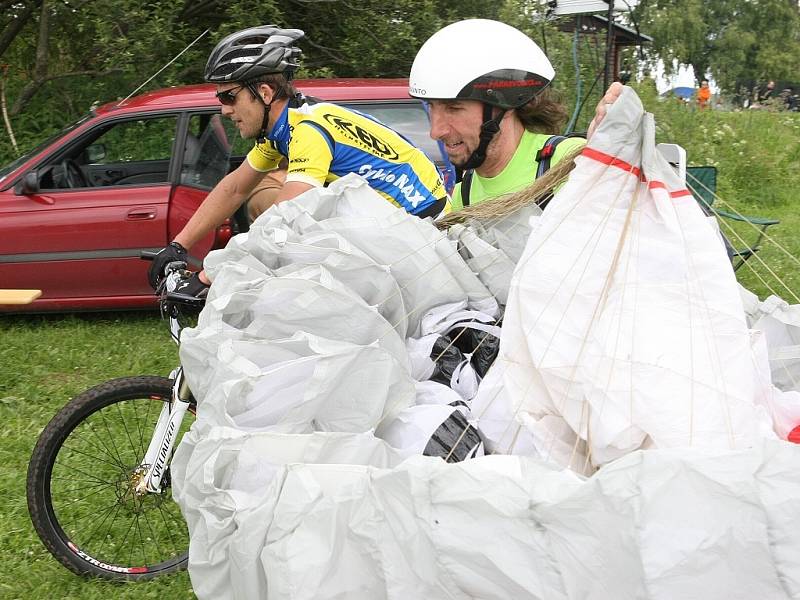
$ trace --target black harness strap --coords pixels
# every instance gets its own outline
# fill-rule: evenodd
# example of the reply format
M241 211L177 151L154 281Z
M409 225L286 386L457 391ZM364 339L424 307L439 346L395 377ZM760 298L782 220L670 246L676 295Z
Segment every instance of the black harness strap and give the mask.
M558 144L567 138L565 136L555 135L547 139L545 143L536 155L536 160L538 164L536 179L540 178L543 175L550 169L552 158Z
M565 136L555 135L549 138L537 153L536 158L538 165L536 176L537 179L544 175L550 168L553 155L558 144L567 138ZM535 203L543 210L553 197L553 193L549 193Z
M416 216L420 218L433 217L437 217L442 211L445 207L447 200L446 198L440 198L430 205L430 206L418 213L412 213Z
M462 176L461 187L461 192L462 206L465 207L469 206L470 200L469 201L472 179L474 171L473 169L469 169L464 172Z

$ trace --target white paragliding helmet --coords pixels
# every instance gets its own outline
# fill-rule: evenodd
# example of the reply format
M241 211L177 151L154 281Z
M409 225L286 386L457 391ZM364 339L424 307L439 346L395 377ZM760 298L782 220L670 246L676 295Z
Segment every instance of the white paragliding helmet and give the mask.
M499 123L506 111L525 105L549 85L555 74L551 63L537 44L521 31L504 23L483 19L470 19L451 24L433 34L421 47L414 60L409 77L409 94L423 100L474 100L484 103L484 119L480 136L481 142L464 168L474 168L482 164L489 141L499 130ZM493 117L493 107L500 108L499 114Z

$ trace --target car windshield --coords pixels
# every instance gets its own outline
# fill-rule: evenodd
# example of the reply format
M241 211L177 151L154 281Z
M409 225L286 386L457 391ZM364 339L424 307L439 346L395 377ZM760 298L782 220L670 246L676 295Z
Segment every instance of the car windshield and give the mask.
M10 173L41 151L55 140L65 135L83 123L90 118L93 114L87 114L75 122L69 125L57 133L51 136L26 153L0 168L0 182L2 182Z

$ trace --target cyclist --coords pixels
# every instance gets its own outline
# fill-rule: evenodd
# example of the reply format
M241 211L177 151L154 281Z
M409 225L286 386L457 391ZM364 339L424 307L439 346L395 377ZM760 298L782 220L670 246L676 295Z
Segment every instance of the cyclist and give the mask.
M308 104L292 84L301 50L294 44L305 35L301 30L265 25L236 32L220 41L210 55L205 71L205 80L217 84L217 97L222 105L222 114L232 119L243 138L256 139L256 143L241 166L222 179L209 194L187 224L168 246L158 253L149 271L149 283L155 288L162 277L165 266L172 261L185 261L189 248L235 212L262 179L264 173L277 167L283 158L288 159L288 170L276 202L287 200L353 172L363 176L372 188L389 201L420 217L439 215L447 205L447 194L436 166L421 151L399 134L368 116L328 103ZM198 295L209 282L203 273L195 276L187 293Z
M555 74L553 67L538 45L522 32L504 23L482 19L469 19L446 26L431 36L420 49L412 65L409 84L409 94L429 103L431 122L430 137L443 142L452 164L466 171L454 192L451 201L454 209L520 190L528 186L550 166L586 143L583 138L562 138L556 135L566 120L566 110L555 98L548 87ZM614 83L598 107L589 134L605 115L605 106L614 101L621 91L621 84Z

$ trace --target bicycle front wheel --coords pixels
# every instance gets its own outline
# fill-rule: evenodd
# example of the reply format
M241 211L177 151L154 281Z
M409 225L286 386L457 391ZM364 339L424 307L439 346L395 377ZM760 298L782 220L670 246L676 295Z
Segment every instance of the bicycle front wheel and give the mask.
M30 515L38 535L54 557L76 574L116 580L147 579L184 568L188 558L188 531L177 504L172 499L169 471L163 476L161 493L134 494L134 487L140 476L140 465L154 431L163 403L170 401L173 381L167 378L146 376L116 379L87 390L70 401L47 425L37 441L28 469L27 496ZM185 418L176 445L194 418Z

